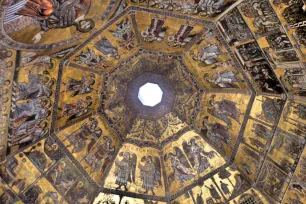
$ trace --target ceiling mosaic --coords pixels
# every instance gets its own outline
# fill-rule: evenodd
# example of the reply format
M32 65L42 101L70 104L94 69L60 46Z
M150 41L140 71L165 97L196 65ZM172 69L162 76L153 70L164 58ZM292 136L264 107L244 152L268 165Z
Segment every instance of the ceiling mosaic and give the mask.
M40 203L97 204L208 204L228 203L235 204L306 203L306 70L305 16L306 8L304 0L107 0L5 0L1 2L0 17L0 203L36 204ZM157 100L152 106L140 100L141 93L148 84L153 84L161 93L159 100L150 89L144 93Z

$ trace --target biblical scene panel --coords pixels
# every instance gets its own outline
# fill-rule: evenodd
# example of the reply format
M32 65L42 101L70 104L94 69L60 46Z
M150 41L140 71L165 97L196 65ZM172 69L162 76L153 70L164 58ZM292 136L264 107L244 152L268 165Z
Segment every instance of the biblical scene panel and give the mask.
M197 186L187 192L170 203L175 204L184 204L205 203L210 204L223 203L227 202L242 193L249 189L249 185L247 181L243 177L236 169L234 165L232 165L210 178L202 182Z
M94 179L97 184L99 184L106 170L109 166L115 155L118 149L119 143L119 138L115 132L111 129L105 120L100 116L94 116L96 117L91 117L65 129L57 134L57 136L62 142L68 150L74 157L82 166L89 175Z
M163 152L165 164L165 168L169 189L170 194L174 194L184 187L188 186L197 179L218 168L225 164L225 160L220 153L219 153L210 145L203 138L193 131L189 131L181 136L178 140L167 145L163 148Z
M251 190L248 190L244 193L238 196L234 199L230 201L230 204L237 204L235 203L241 204L247 202L252 202L260 204L268 203L272 203L266 199L257 189L253 188L249 189Z
M99 94L101 90L103 82L103 78L98 74L71 67L72 66L65 66L63 69L63 74L61 79L60 92L56 118L56 127L58 128L63 126L77 119L85 116L95 111L99 104L98 102L100 98Z
M163 1L155 0L149 0L148 5L147 5L146 1L142 0L130 0L129 2L131 5L135 5L143 7L147 7L158 10L163 11L170 12L174 14L183 14L187 16L198 18L202 18L212 20L216 18L229 7L237 1L235 0L228 0L216 1L212 2L207 0L200 1L196 0L187 1L183 0L172 0L174 1L168 0Z
M222 37L217 34L217 32L209 28L205 28L204 34L201 37L191 48L184 57L184 61L189 68L193 73L203 89L207 89L211 88L216 89L220 88L239 89L246 89L247 85L241 75L238 71L234 62L231 58L224 44L222 43L223 41Z
M211 93L206 93L201 96L201 105L199 114L197 115L196 124L196 128L202 132L204 136L213 142L225 155L229 157L236 142L244 116L250 97L249 95L241 94L217 93L219 94Z
M105 28L105 30L79 51L74 54L70 59L70 62L81 66L90 69L97 71L109 72L118 65L122 61L135 54L139 47L136 38L136 32L133 25L131 16L127 14L123 17L118 19L114 24Z
M284 101L280 98L261 95L262 96L257 96L254 101L250 115L251 118L254 118L263 122L272 125L279 121L277 120L280 116L282 108L284 104Z
M124 196L120 198L120 196L119 195L111 194L100 193L96 198L94 202L94 204L104 203L117 204L166 204L166 202L157 201L153 201L145 199L135 198Z
M284 108L282 116L278 126L280 129L289 133L302 137L306 134L306 103L301 101L295 100L297 101L288 100Z
M276 165L271 161L270 162L268 158L264 163L259 176L258 179L256 186L258 188L268 196L268 198L273 200L275 202L280 202L289 184L285 181L288 177L288 175Z
M134 192L134 193L151 195L160 196L165 196L165 191L164 178L162 168L162 157L159 150L153 148L145 147L141 148L131 144L126 143L120 150L115 160L108 176L105 181L104 187L124 191Z
M55 58L51 58L51 56L39 54L32 52L23 52L19 54L20 58L17 60L19 65L15 70L14 77L14 81L12 89L13 92L12 97L13 104L11 108L11 122L12 120L8 142L10 148L11 146L11 151L15 151L24 146L32 142L35 142L48 135L51 124L51 118L54 102L55 104L55 93L58 71L59 59Z
M135 15L138 28L139 35L141 39L141 44L144 49L147 49L157 51L157 52L162 50L165 53L177 54L183 51L188 45L192 43L196 36L200 34L204 27L204 26L198 23L191 21L187 21L183 19L175 18L167 16L158 15L154 13L140 12L137 11Z

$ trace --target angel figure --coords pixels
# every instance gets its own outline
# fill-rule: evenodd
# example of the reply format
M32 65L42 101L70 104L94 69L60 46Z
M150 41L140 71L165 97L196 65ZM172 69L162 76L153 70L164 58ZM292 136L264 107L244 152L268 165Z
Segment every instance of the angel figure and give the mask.
M87 96L85 101L81 99L78 100L77 103L67 104L64 105L64 108L62 117L69 116L68 120L72 120L76 118L86 114L88 111L89 113L89 108L92 104L92 98L89 96ZM61 110L61 108L58 109Z
M115 183L118 185L117 190L121 189L122 186L124 186L126 192L129 189L127 188L128 182L133 183L135 182L136 174L136 166L137 158L136 154L128 152L122 152L118 155L124 158L121 160L117 159L115 160L116 168L115 174L116 178L116 179Z
M220 149L222 146L221 142L223 142L228 145L230 146L231 144L231 137L228 131L228 127L225 126L219 123L214 123L212 124L208 122L208 117L206 116L203 121L203 130L206 131L206 136L217 144Z
M175 153L176 154L170 153L166 154L165 156L165 160L166 162L169 158L170 159L174 173L168 178L172 178L174 175L178 180L179 178L180 183L182 184L187 181L193 178L194 178L193 170L192 169L187 159L184 155L182 151L177 147L174 147Z
M207 157L210 159L214 157L216 153L214 151L206 152L203 147L202 147L196 143L196 140L199 140L200 138L199 136L195 136L195 138L192 138L189 143L185 141L183 143L183 148L189 160L193 167L193 168L197 170L197 174L199 174L201 173L209 167L210 165L208 160Z
M74 184L74 190L70 192L69 199L69 201L72 201L72 203L79 204L83 204L90 203L90 199L88 193L88 189L86 189L86 188L83 181L78 181L78 182Z
M111 57L119 60L120 56L118 52L118 48L112 45L112 43L105 37L100 38L100 40L95 44L95 48L102 53L108 57Z
M44 67L51 67L52 65L52 56L46 55L40 55L34 52L28 52L22 56L21 59L20 67L33 66L38 69Z
M266 97L261 100L257 99L257 100L262 102L261 106L262 110L262 113L257 115L259 117L263 116L265 119L271 122L274 122L278 117L280 113L280 111L282 107L282 100L280 99Z
M32 99L36 99L42 97L51 97L52 93L52 86L54 85L55 81L55 80L45 76L48 72L44 70L43 74L39 74L35 73L35 75L32 70L28 69L26 70L27 74L28 82L13 82L13 91L14 89L13 95L14 99L18 101L19 100Z
M102 166L102 170L100 171L104 171L109 163L110 163L111 159L115 153L116 148L112 145L112 141L109 137L105 136L103 137L105 141L105 143L98 146L96 151L92 154L85 158L85 162L89 164L93 169L93 172L98 172L101 168Z
M83 123L81 127L75 132L72 134L67 136L67 140L71 143L66 147L68 148L72 146L73 146L72 153L76 153L81 152L87 145L87 154L91 150L93 146L96 142L98 138L102 135L102 130L98 126L98 122L96 119L90 118L90 122L88 124L87 122ZM87 144L88 140L89 142L88 147Z
M142 157L141 162L145 162L145 164L144 165L140 164L138 166L141 172L142 186L146 191L143 193L148 193L148 191L151 191L153 195L155 195L154 191L154 187L156 186L160 186L162 185L161 178L161 166L160 161L158 157L154 157L154 158L150 155L148 156L146 156Z
M60 193L66 193L69 188L74 184L77 178L76 177L76 176L70 169L66 161L60 161L60 162L57 167L56 167L51 171L49 172L49 176L51 183L53 183L57 189Z
M208 65L213 64L218 62L217 57L222 54L222 53L218 45L216 44L212 44L214 45L209 45L200 49L197 54L197 55L192 56L193 60L202 62L206 65Z
M89 77L84 76L83 75L81 80L77 80L77 79L70 78L67 83L63 83L66 87L66 91L72 91L71 95L69 96L73 97L78 95L90 93L93 89L92 87L95 83L95 76L92 72Z
M117 23L117 27L115 31L110 31L114 37L120 38L119 39L119 45L124 48L128 50L130 50L134 48L135 46L134 40L135 36L134 32L131 30L131 26L130 22L128 18L126 18L125 23L123 19L118 25Z
M51 113L49 109L51 105L50 106L50 101L47 99L41 99L40 98L36 99L29 100L26 102L24 102L16 104L14 115L14 121L17 122L18 122L25 119L27 121L37 120L41 120L47 118Z
M226 71L216 72L210 77L208 73L205 73L204 76L205 81L206 81L209 83L215 84L217 86L221 88L238 88L238 86L233 83L238 82L243 82L243 80L240 80L237 75L239 74L236 72L225 70Z
M167 28L168 27L163 27L164 23L165 23L165 19L160 18L156 17L154 18L152 18L151 21L150 27L149 27L145 30L141 32L141 35L144 41L147 42L155 42L153 41L162 42L164 39L165 35Z
M82 52L77 56L76 57L75 61L80 64L84 64L90 66L90 67L99 65L100 63L102 68L106 68L108 67L108 63L106 62L104 57L96 54L92 49L88 48L87 47L87 52L80 51Z
M180 28L175 34L168 36L168 40L167 44L172 47L184 47L196 36L194 35L190 35L190 32L193 30L194 26L188 24L188 23L180 26Z
M236 106L235 102L227 100L223 100L216 102L214 98L215 98L215 95L212 95L210 100L209 103L211 107L210 108L210 114L223 121L227 124L228 127L231 127L232 123L230 119L231 118L235 120L240 124L239 117L241 114L239 110Z
M47 130L48 124L46 121L37 119L39 120L35 120L27 121L23 123L19 126L13 128L12 134L8 141L10 146L19 145L26 143L33 142L37 141L48 133L48 128Z

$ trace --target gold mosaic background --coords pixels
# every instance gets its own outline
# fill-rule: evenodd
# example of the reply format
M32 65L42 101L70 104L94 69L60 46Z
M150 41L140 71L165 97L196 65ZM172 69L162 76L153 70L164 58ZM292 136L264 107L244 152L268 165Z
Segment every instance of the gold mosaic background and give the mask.
M305 0L187 0L119 0L42 1L26 0L5 0L1 2L0 55L0 203L73 203L160 204L267 203L306 203L306 150L305 146L306 124L306 44L305 37L306 31ZM130 81L145 72L153 72L156 67L157 73L167 76L171 82L176 93L175 105L171 111L156 121L138 117L126 106L125 95Z

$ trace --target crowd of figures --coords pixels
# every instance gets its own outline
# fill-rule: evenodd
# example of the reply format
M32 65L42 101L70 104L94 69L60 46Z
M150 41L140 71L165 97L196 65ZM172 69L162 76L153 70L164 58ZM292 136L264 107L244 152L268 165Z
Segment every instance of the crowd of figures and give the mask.
M164 161L170 161L173 172L171 175L168 175L168 182L170 186L174 179L178 179L181 185L185 182L200 175L203 172L211 166L209 160L217 156L217 153L214 151L205 151L201 143L201 138L198 136L194 136L189 142L185 141L182 143L183 151L178 147L174 147L173 152L170 152L164 155Z
M285 107L285 111L283 115L283 118L286 123L290 124L290 127L292 127L287 130L301 137L306 133L306 105L298 102L289 101L287 105Z
M244 69L246 70L249 75L250 78L254 81L257 86L262 92L277 93L283 93L283 91L282 87L273 71L268 62L264 56L261 50L255 42L251 42L246 44L240 45L236 47L236 52L243 65Z
M202 1L196 0L191 0L187 1L181 0L150 0L149 2L149 6L170 11L178 12L183 14L198 15L202 17L211 17L221 13L224 9L228 6L226 0L200 0ZM142 3L147 2L143 0L137 1L139 0L131 0L132 3Z
M23 55L20 60L20 66L15 71L15 79L13 83L12 100L11 108L12 112L11 116L12 124L10 132L8 145L12 146L25 144L36 141L44 136L48 133L49 119L51 115L52 97L54 94L54 88L55 80L51 73L55 70L52 63L51 58L52 57L39 55L31 52Z
M243 177L241 174L234 170L236 167L233 166L221 171L210 178L206 180L199 182L197 186L191 189L192 190L185 191L183 195L173 201L173 204L182 204L187 202L199 204L205 204L203 203L211 204L215 204L224 203L234 198L239 194L244 192L249 189L249 185L247 181Z
M62 195L68 203L89 203L93 202L93 189L87 181L61 150L60 146L51 138L49 137L31 146L15 157L10 158L0 169L0 175L4 182L10 186L16 192L11 194L7 191L0 195L0 199L1 203L14 203L17 201L14 197L15 194L25 203L53 203L57 204L62 202ZM23 175L23 177L19 177L18 175Z
M305 58L305 55L301 49L306 47L305 34L306 30L305 23L306 18L305 17L305 5L303 1L299 0L291 0L289 1L275 1L272 3L276 6L281 8L283 3L287 7L283 11L282 15L288 25L288 29L294 29L294 34L292 34L292 38L294 39L295 43L295 47L302 57ZM304 96L306 95L306 87L305 68L300 65L296 65L290 69L286 69L282 79L283 80L288 83L289 86L294 88L298 90L297 94ZM283 57L285 62L299 61L296 58L287 54L289 57Z
M278 93L278 94L283 92L282 87L277 77L274 73L273 69L281 69L275 71L276 73L284 71L284 73L281 73L279 78L284 86L288 87L289 90L296 89L298 94L303 95L305 91L305 80L303 74L305 72L301 65L300 61L294 48L291 43L269 1L263 1L249 0L244 2L221 18L218 24L219 28L226 40L233 48L244 69L247 73L249 78L253 80L259 90L263 92ZM242 15L247 19L248 26L241 15ZM262 43L264 39L267 43L267 45ZM253 38L252 31L256 39ZM298 1L292 1L293 4ZM293 14L289 17L297 15ZM258 40L258 45L256 40Z
M280 79L285 87L294 94L305 95L305 78L303 74L305 73L304 67L297 56L297 52L304 58L305 56L302 50L302 46L306 46L303 42L304 37L300 34L304 32L305 26L302 25L305 19L304 15L303 2L299 0L281 1L273 1L272 4L281 10L282 6L287 7L282 11L281 15L285 20L287 22L280 22L276 13L268 1L256 1L248 0L239 6L242 13L246 18L251 18L253 23L248 26L253 26L255 30L254 33L256 38L263 38L268 42L268 47L262 44L264 54L267 58L266 62L260 64L265 64L269 63L276 70L275 72L280 74ZM282 26L282 24L288 24L288 30L295 29L295 34L290 35L291 39L287 35ZM276 89L275 92L280 93ZM293 47L292 42L295 46ZM272 81L270 84L273 85Z
M94 87L96 83L96 77L94 73L90 73L89 76L84 76L86 75L81 76L81 79L77 79L73 77L68 77L67 81L62 82L63 86L63 88L60 93L63 93L68 94L70 98L73 98L77 96L82 96L75 100L69 100L62 104L58 109L62 111L62 114L58 116L58 119L63 118L67 118L67 122L77 118L86 114L92 109L93 102L92 95L88 95L94 91L96 91Z
M88 48L80 53L75 59L74 61L79 64L88 66L91 68L109 68L109 63L106 58L120 59L119 50L117 46L115 46L112 39L109 39L104 36L98 36L98 40L94 46L95 50ZM118 23L115 30L109 30L109 31L115 39L119 45L119 47L125 50L129 51L135 48L135 35L130 21L127 17ZM104 54L102 55L99 54Z
M217 101L215 95L211 95L211 96L208 102L208 106L207 111L211 116L205 116L203 119L202 130L204 135L218 146L220 150L224 150L223 149L222 143L231 148L232 142L232 138L229 131L233 126L233 120L237 124L241 124L241 115L243 115L240 110L236 102L224 99ZM219 119L213 122L214 123L209 122L212 115L213 119Z

